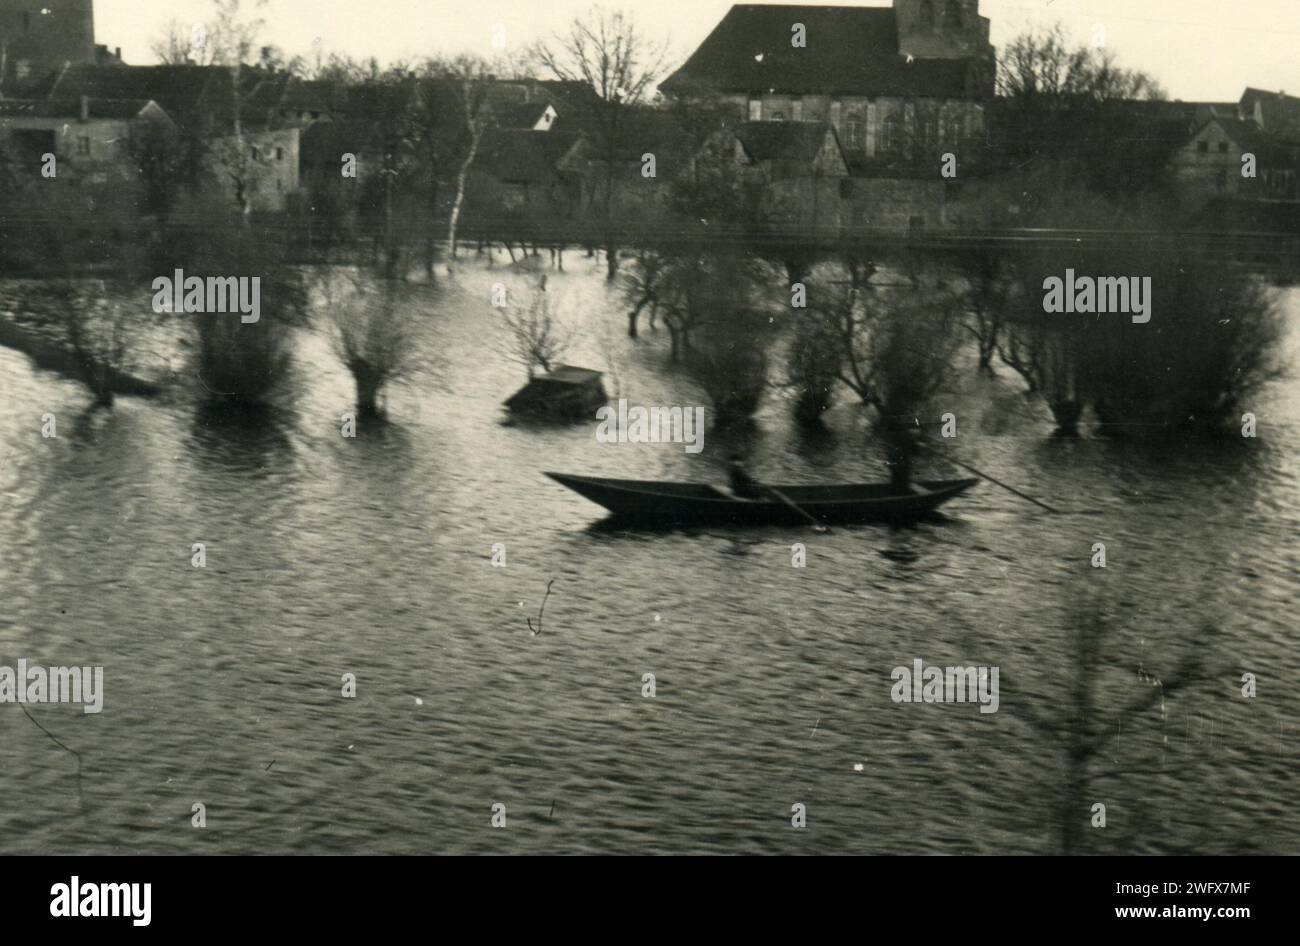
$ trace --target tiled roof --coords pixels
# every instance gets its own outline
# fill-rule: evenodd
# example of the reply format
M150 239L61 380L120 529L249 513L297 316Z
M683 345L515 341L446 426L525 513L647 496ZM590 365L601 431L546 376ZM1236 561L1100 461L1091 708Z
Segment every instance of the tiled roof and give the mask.
M549 107L549 103L543 101L530 103L505 103L494 105L492 112L498 124L504 128L532 129L540 122Z
M361 154L372 151L379 140L372 122L363 120L320 122L312 124L303 131L300 140L300 160L304 167L324 166L337 169L344 153Z
M617 114L617 127L613 129L612 158L620 162L639 162L646 153L655 154L661 166L665 160L684 157L695 146L690 132L701 130L684 128L673 113L662 109L645 106L622 107ZM603 160L611 153L606 143L606 133L610 130L600 113L560 111L554 127L555 131L580 132L590 139L592 159Z
M794 94L911 95L960 98L968 96L972 59L908 59L899 53L898 29L894 9L803 5L737 4L730 11L683 66L660 85L672 94L698 85L736 92L775 90ZM797 48L791 45L791 24L801 22L807 27L808 48Z
M831 126L826 122L782 121L778 122L749 122L742 125L736 131L737 138L751 158L756 161L790 161L810 164L814 161L831 131Z
M77 64L56 72L25 91L26 97L53 100L75 100L85 95L95 100L154 100L181 126L206 130L210 120L214 130L221 130L233 123L234 109L231 71L223 67L186 65L134 66ZM259 68L249 67L240 71L241 119L249 127L260 127L271 121L281 102L291 98L297 101L318 101L317 88L297 90L299 82L282 73L271 73Z
M82 104L79 99L33 100L0 100L0 117L64 119L80 119ZM128 120L136 118L150 104L150 100L140 99L87 99L88 118L94 120Z
M1211 124L1216 124L1222 128L1234 142L1245 148L1255 148L1260 146L1266 141L1266 137L1260 127L1252 120L1222 117L1215 117L1210 119L1197 129L1197 135L1205 127Z
M1279 92L1272 92L1247 88L1242 97L1240 105L1244 114L1253 116L1258 102L1265 131L1290 141L1300 141L1300 98Z
M504 182L544 183L553 180L560 171L559 165L579 141L581 136L575 133L498 128L490 130L483 137L474 166Z

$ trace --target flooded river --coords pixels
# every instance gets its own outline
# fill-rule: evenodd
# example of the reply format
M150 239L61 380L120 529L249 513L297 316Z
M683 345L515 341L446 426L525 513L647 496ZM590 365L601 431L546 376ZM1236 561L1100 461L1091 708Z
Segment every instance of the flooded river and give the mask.
M292 406L261 425L218 425L182 394L91 413L85 390L0 347L0 664L103 666L103 713L61 704L27 707L0 703L0 853L395 852L1051 853L1058 850L1069 726L1078 724L1076 635L1095 616L1107 631L1096 658L1092 727L1105 736L1086 770L1083 850L1093 853L1297 853L1300 849L1300 483L1300 378L1277 383L1257 407L1260 439L1234 444L1128 445L1101 438L1053 439L1047 409L1022 397L1018 378L965 376L951 398L959 435L917 466L921 477L964 476L943 457L958 458L1063 509L1054 516L986 482L946 508L947 520L901 531L876 528L632 531L591 529L603 511L542 476L543 469L629 478L723 482L726 454L745 439L761 479L791 483L879 481L885 474L868 416L842 393L821 437L800 432L779 389L766 400L751 431L707 435L699 456L676 444L599 444L590 425L504 426L501 402L524 382L489 290L506 272L469 264L420 317L423 371L390 389L388 425L339 435L354 391L322 336L300 332ZM576 334L567 362L605 371L608 394L639 404L700 405L702 393L666 364L665 330L627 339L621 309L594 262L571 253L567 273L550 277L556 312ZM1000 708L892 702L890 670L915 661L1001 668ZM1191 654L1207 680L1130 714L1126 710ZM1290 324L1300 324L1300 292L1287 298ZM1094 803L1106 805L1106 827L1089 827ZM206 568L191 567L193 544L206 545ZM1107 568L1091 567L1096 542L1106 544ZM44 414L56 416L58 437L41 437ZM806 568L792 567L793 544L806 545ZM1242 696L1242 674L1255 674L1257 696ZM792 806L802 804L808 827L792 829ZM355 698L342 697L345 674L355 674Z

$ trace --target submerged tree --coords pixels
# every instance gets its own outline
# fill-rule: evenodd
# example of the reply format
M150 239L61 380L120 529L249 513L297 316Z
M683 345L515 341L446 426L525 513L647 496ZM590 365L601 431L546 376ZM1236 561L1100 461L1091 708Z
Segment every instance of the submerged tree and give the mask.
M690 377L703 388L711 399L718 424L726 424L752 415L767 387L768 350L773 336L771 323L759 300L766 272L761 262L744 253L726 250L697 251L675 255L664 278L661 306L674 341L674 355L680 359Z
M941 286L885 291L866 288L856 276L838 299L822 310L838 334L842 361L841 379L865 403L874 407L886 428L913 424L925 403L940 391L951 376L953 360L960 343L961 298Z
M188 277L241 280L248 293L257 292L257 313L248 316L230 306L223 312L206 311L192 315L197 336L194 352L196 372L206 400L216 406L238 410L260 410L270 406L289 378L292 361L292 327L303 323L308 308L306 288L299 270L289 261L282 234L260 226L247 224L241 215L223 206L200 203L191 211L207 223L171 233L166 251L168 270L179 269Z
M824 308L813 308L801 316L796 323L790 345L788 359L789 382L796 388L795 417L802 423L815 425L834 402L834 389L839 382L842 365L842 348L834 320Z
M660 307L660 294L663 290L663 283L668 267L668 261L665 255L648 246L637 248L635 260L628 271L624 273L622 286L625 303L629 306L628 317L628 337L637 338L639 317L644 311L649 314L651 328L655 327Z
M7 246L13 246L9 261L44 281L22 291L21 301L38 327L24 334L19 344L39 366L76 378L86 385L97 407L112 407L117 394L153 394L157 386L127 374L139 328L150 316L124 303L148 277L150 240L148 224L138 214L142 191L134 177L113 180L100 187L66 169L54 180L43 180L35 168L11 176L7 188L9 201L7 219L0 223Z
M1021 261L1021 285L998 348L1001 358L1027 380L1029 392L1041 394L1052 410L1060 433L1076 433L1084 408L1090 404L1106 431L1123 436L1150 436L1191 430L1222 431L1239 421L1262 386L1281 375L1280 351L1283 328L1274 292L1249 273L1229 265L1210 266L1162 246L1158 237L1137 248L1080 252L1043 251ZM1048 279L1062 280L1068 268L1075 271L1075 285L1062 287L1076 312L1045 312L1045 287Z
M990 252L979 252L963 261L962 272L966 282L966 313L963 324L975 341L978 355L978 370L987 373L992 372L992 359L997 352L1013 291L1013 281L1002 258Z
M408 376L415 367L414 327L411 304L416 288L408 283L367 272L335 272L323 276L320 285L329 319L334 347L340 359L353 376L356 388L356 405L359 416L381 416L380 397L388 383Z
M531 291L526 306L506 309L505 318L510 334L510 354L513 360L525 367L531 381L537 367L549 373L566 350L568 342L562 327L552 315L550 297L546 287L546 278L543 274Z

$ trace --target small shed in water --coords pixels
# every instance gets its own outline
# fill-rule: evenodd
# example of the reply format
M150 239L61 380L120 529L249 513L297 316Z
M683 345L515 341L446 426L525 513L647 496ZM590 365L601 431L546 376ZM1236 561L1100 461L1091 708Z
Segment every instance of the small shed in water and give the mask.
M504 404L511 413L553 419L572 420L593 419L598 408L606 404L608 399L601 380L603 373L587 369L561 365L546 374L534 378Z

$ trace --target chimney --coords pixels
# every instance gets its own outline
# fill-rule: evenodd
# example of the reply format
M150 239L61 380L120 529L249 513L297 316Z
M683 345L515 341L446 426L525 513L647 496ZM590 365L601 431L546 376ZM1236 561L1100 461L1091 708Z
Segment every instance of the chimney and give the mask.
M121 60L121 47L115 47L114 54L116 59Z
M89 120L89 96L83 94L80 98L80 119L83 123Z

